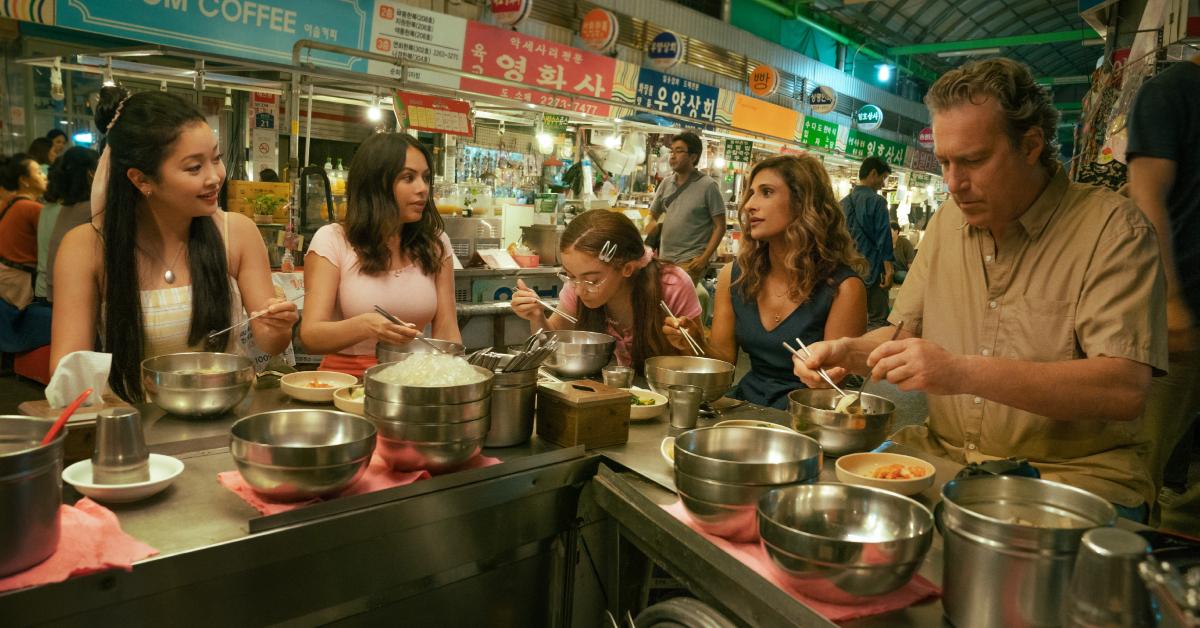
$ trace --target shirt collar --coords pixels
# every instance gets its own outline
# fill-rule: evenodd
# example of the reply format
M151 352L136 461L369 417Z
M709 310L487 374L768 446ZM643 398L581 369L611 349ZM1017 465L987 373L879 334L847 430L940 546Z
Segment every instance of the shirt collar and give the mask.
M1064 198L1069 186L1069 181L1065 171L1061 166L1057 166L1046 187L1032 205L1016 221L1023 228L1030 239L1037 239L1045 228L1049 221ZM962 225L963 229L969 227L964 215Z

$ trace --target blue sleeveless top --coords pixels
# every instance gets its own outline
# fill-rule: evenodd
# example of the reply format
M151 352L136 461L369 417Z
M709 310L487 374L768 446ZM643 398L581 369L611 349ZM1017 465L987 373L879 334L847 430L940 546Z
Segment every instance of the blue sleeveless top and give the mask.
M735 335L738 345L750 358L751 368L727 396L778 409L787 409L787 393L805 385L794 375L791 354L781 345L785 341L797 348L794 338L799 337L807 344L823 340L825 324L838 288L845 279L859 276L850 267L843 265L837 268L830 277L817 283L808 299L797 307L773 329L769 331L763 325L756 299L744 300L737 286L730 288L735 318ZM740 269L734 261L731 280L736 281L740 275Z

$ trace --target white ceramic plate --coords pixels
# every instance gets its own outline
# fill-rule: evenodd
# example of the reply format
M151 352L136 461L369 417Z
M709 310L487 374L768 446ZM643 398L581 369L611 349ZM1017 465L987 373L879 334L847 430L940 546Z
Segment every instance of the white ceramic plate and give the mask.
M662 415L666 412L668 400L665 396L649 390L635 387L622 389L632 395L642 399L650 399L654 401L654 405L630 405L630 417L631 421L643 421L652 419Z
M673 467L674 465L674 446L675 438L670 436L663 438L660 447L660 451L664 459Z
M103 502L118 503L133 502L152 496L167 488L184 469L183 462L173 457L151 453L149 459L150 481L127 484L94 484L92 463L90 459L81 461L67 467L62 474L62 479L84 495Z
M329 403L333 401L334 392L338 389L357 384L357 377L348 374L331 371L302 371L284 375L280 380L280 388L295 400L313 403ZM314 381L325 386L317 387L310 386Z
M351 397L351 393L357 390L362 390L363 386L359 385L355 385L338 389L334 392L333 399L334 405L340 410L362 416L365 412L364 407L365 401L364 396L360 396L355 399Z
M885 452L866 452L845 455L836 460L836 475L839 481L848 484L853 484L879 488L908 496L916 495L933 484L936 473L935 467L928 462L915 457ZM876 469L893 464L922 468L927 473L920 477L905 479L884 479L871 477Z

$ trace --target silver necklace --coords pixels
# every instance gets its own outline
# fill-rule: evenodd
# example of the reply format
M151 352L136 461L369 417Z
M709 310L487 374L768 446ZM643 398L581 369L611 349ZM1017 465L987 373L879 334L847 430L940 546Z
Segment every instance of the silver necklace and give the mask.
M168 284L174 284L176 277L173 268L177 263L183 251L186 247L186 239L180 246L175 257L170 265L162 264L166 267L162 276L164 281ZM163 264L161 257L156 260ZM143 251L148 253L147 249L143 249Z

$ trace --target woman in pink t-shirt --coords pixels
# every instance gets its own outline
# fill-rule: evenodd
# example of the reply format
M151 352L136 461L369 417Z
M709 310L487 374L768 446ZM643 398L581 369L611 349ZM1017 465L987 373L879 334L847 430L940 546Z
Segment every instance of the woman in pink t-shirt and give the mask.
M320 368L358 375L375 363L375 343L407 344L429 325L431 337L462 343L455 310L453 266L451 245L429 191L431 154L419 141L403 133L379 133L368 138L355 153L347 181L347 215L342 223L323 226L314 236L305 259L305 302L299 337L307 351L325 355ZM413 327L393 324L373 310L377 304Z
M640 374L648 357L686 353L670 345L663 332L664 314L658 303L664 300L677 316L693 318L702 313L692 280L680 267L653 258L652 252L644 246L639 232L630 219L620 212L598 209L579 214L566 228L560 240L564 287L560 295L559 308L580 320L575 326L556 313L547 319L533 292L520 280L512 301L512 309L517 315L530 321L531 331L543 330L576 329L606 333L618 339L615 354L618 364L632 366Z

